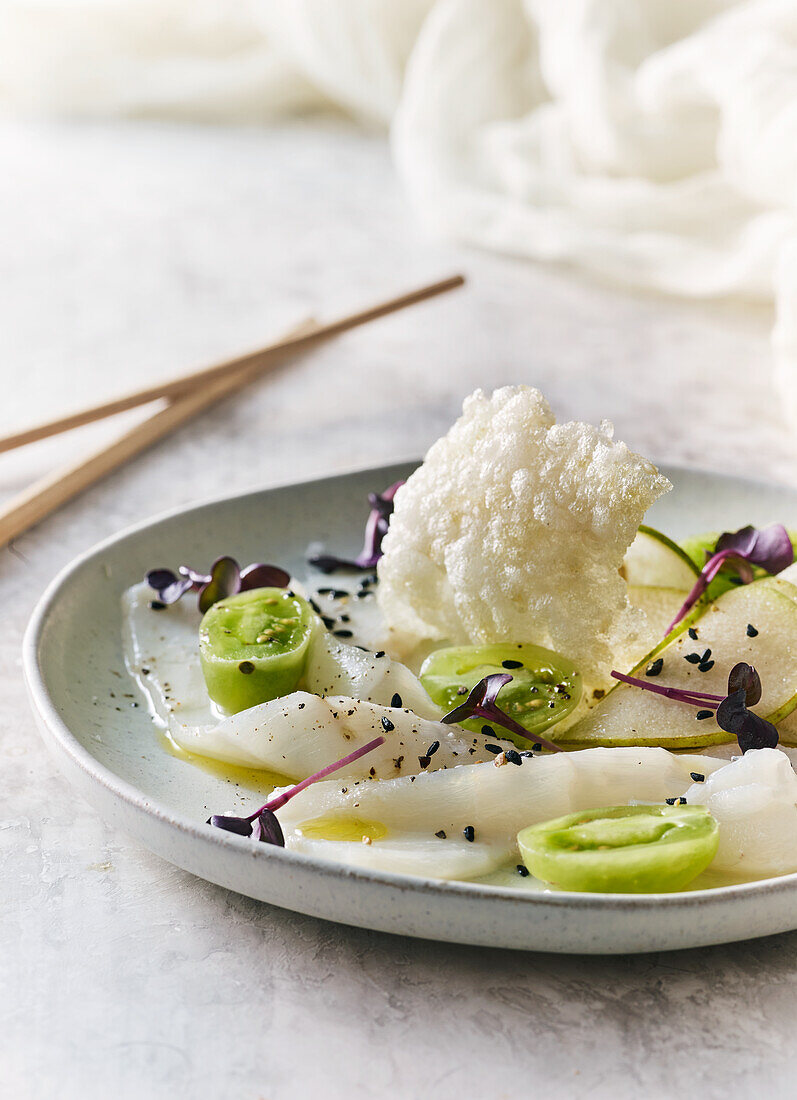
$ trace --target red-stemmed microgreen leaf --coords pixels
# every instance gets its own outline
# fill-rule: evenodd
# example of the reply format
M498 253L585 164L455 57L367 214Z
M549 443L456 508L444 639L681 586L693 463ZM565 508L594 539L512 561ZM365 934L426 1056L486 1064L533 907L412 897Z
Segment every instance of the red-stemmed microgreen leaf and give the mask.
M148 571L144 580L155 591L161 604L173 604L189 591L198 592L198 608L203 613L220 600L237 593L263 587L286 588L290 582L290 574L279 566L253 563L241 569L235 559L229 556L222 556L213 563L209 574L203 574L186 565L180 565L177 574L168 569L159 568Z
M739 662L734 666L729 675L728 682L728 692L729 696L741 689L745 694L745 702L748 707L754 705L760 701L762 692L761 683L759 675L754 667L744 662Z
M232 557L224 556L215 560L211 566L210 579L200 590L198 598L198 609L203 614L212 606L219 601L240 591L241 575L239 565Z
M722 700L724 696L665 686L612 670L610 675L617 680L632 686L639 687L652 693L660 695L675 701L683 702L700 707L712 707Z
M386 737L379 736L341 759L330 764L299 783L275 796L250 815L245 817L226 815L212 815L206 822L211 825L262 842L284 847L284 834L274 813L303 790L371 752L385 743Z
M282 568L272 565L260 563L253 563L241 569L240 574L240 591L246 591L264 587L287 588L290 583L290 574Z
M381 493L369 493L368 498L370 510L366 524L363 548L356 558L348 559L328 554L313 555L308 559L310 564L324 573L330 573L338 569L370 570L374 568L382 555L382 541L388 529L391 516L393 512L395 493L405 483L399 480Z
M541 745L555 752L563 751L556 744L536 733L531 733L500 709L497 703L497 698L502 688L514 678L507 673L494 673L480 680L471 691L464 702L444 716L441 721L446 724L456 724L474 718L484 719L488 723L500 726L516 735Z
M145 576L145 581L156 593L161 604L172 604L176 602L187 592L193 588L193 581L187 577L180 577L170 570L162 568L150 570Z
M732 668L728 678L728 692L726 696L715 695L657 684L612 670L611 675L617 680L678 702L685 703L707 711L714 710L716 721L721 729L735 736L743 753L750 749L777 746L779 738L777 727L748 708L761 700L761 683L756 668L744 662L739 662Z
M793 545L786 529L779 523L762 529L747 526L735 532L726 532L721 535L680 610L667 628L666 635L687 615L704 594L711 582L722 569L731 569L735 571L743 583L750 583L754 578L753 566L757 566L773 576L792 564L794 557Z
M716 717L718 725L724 730L733 734L736 738L743 753L751 749L766 748L775 748L779 741L778 730L773 724L756 714L746 706L744 687L728 695L718 707Z

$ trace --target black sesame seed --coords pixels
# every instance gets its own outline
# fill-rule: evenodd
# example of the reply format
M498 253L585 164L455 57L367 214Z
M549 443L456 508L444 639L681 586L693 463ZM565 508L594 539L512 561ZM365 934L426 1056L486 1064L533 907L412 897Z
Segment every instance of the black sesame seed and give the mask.
M685 655L684 659L688 662L692 664L698 664L701 662L701 658L699 654L695 652Z
M322 621L325 627L330 628L334 626L336 621L334 617L322 616Z
M321 609L317 602L311 598L308 602L313 609L317 614L321 614Z
M519 661L513 660L503 660L502 663L502 667L506 669L514 669L523 668L523 663Z
M526 751L521 752L521 757L526 758L533 758L533 752L528 750Z
M707 709L702 709L697 712L696 717L697 720L704 720L713 716L714 711Z
M522 760L519 753L513 749L509 749L505 751L505 757L508 762L518 766L522 765Z
M503 751L501 747L497 745L491 744L485 744L485 750L495 755L496 755Z
M441 839L446 839L446 833L445 831L441 829L435 833L435 836Z
M548 704L548 708L550 709L554 709L556 704L552 699Z
M748 624L746 630L747 636L752 638L758 636L759 631L751 624Z
M710 660L705 662L701 662L698 666L698 671L705 673L714 667L715 662L712 660Z
M475 830L473 826L467 825L463 830L463 834L466 840L470 842L473 842L475 838Z
M693 781L697 783L705 782L705 774L696 772L691 772L690 775Z
M151 600L148 605L151 610L158 611L165 609L166 605L165 603L159 600Z
M353 636L353 632L348 629L343 629L341 630L336 630L332 632L334 636L341 638L350 638Z
M395 728L394 723L389 719L384 715L380 721L385 732L392 732Z
M522 864L518 864L516 867L517 873L522 877L528 877L530 872L526 866Z
M377 651L374 655L376 658L381 658L385 656L385 651L383 650L379 650L381 651Z
M434 741L427 749L425 754L427 758L432 756L436 753L440 746L439 741Z
M646 676L651 677L657 676L661 673L663 666L663 658L658 658L649 665L646 670Z
M542 751L543 747L542 743L536 743L533 745L533 749L538 751Z
M687 800L685 797L681 796L678 800L678 804L681 805L685 805L687 804Z
M482 735L489 737L496 737L497 735L495 730L492 726L488 724L484 724L481 728Z
M251 674L255 671L255 667L253 663L248 661L241 661L238 666L238 670L243 674L247 675Z
M692 627L690 627L687 632L690 639L694 640L698 640L698 635L697 630Z
M391 700L391 706L394 708L401 708L403 704L401 695L398 693L394 693Z
M676 797L672 797L674 798L666 798L665 800L666 804L671 806L675 805L678 800Z
M701 663L707 662L711 656L711 649L707 648L702 655L701 659Z
M418 758L421 769L424 769L428 767L430 763L430 760L428 756L419 756Z

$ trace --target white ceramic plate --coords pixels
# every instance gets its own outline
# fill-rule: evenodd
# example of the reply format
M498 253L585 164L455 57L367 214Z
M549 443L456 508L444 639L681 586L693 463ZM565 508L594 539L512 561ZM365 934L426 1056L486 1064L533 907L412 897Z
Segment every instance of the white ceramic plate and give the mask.
M321 540L336 551L354 554L359 548L366 494L408 474L410 467L400 465L233 497L167 515L126 531L79 558L52 583L34 613L24 641L24 668L33 708L43 736L64 773L109 822L167 860L203 878L256 899L335 921L402 934L466 943L558 952L619 953L694 947L797 929L797 874L755 883L670 895L595 895L549 892L449 882L345 868L250 841L206 826L205 818L230 804L230 782L163 751L150 719L125 670L120 641L120 594L153 566L207 562L225 552L241 561L264 560L281 564L300 577L307 572L303 557L310 541ZM778 521L797 527L797 492L678 468L665 470L676 488L653 507L649 521L673 535Z

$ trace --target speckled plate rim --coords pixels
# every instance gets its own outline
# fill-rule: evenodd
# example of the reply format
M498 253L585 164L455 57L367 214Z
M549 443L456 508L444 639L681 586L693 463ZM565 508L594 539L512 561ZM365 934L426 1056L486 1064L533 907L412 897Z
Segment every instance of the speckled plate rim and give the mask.
M342 866L318 858L266 846L225 833L169 809L99 762L79 740L62 718L45 682L41 656L43 634L71 580L85 565L143 531L229 503L257 498L279 489L334 483L344 478L372 473L375 483L406 462L223 495L161 513L122 530L79 555L51 581L34 609L23 639L23 671L31 705L42 736L63 772L108 819L160 856L205 880L281 907L338 922L399 934L471 944L566 953L628 953L703 946L797 929L797 874L685 893L645 895L559 893L534 893L464 882L454 882ZM790 495L788 488L669 463L662 467L663 473L694 475ZM253 889L237 872L251 866L252 858L274 867L274 890ZM353 903L323 904L323 896L342 883L369 888ZM528 935L518 934L518 920L508 921L503 931L498 913L523 910L532 926ZM419 912L414 919L391 910L396 899L418 898ZM361 905L362 897L370 897L383 890L387 906ZM701 913L700 928L686 929L681 922ZM474 919L450 920L452 905ZM182 844L164 844L164 830L182 839ZM281 893L293 872L298 890ZM579 934L578 925L585 921L592 926L589 935ZM212 858L196 860L191 848ZM307 890L308 883L316 883L320 889Z

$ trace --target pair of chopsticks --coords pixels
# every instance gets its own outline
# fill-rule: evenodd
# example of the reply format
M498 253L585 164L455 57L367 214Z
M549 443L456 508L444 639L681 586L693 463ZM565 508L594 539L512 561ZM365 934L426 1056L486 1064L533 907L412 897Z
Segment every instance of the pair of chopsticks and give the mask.
M81 492L197 414L282 364L290 354L369 322L463 285L464 277L457 275L324 324L309 319L268 346L202 370L167 381L13 434L0 439L0 452L8 451L152 402L166 400L167 404L118 438L75 463L58 469L35 482L0 508L0 546L5 545Z

